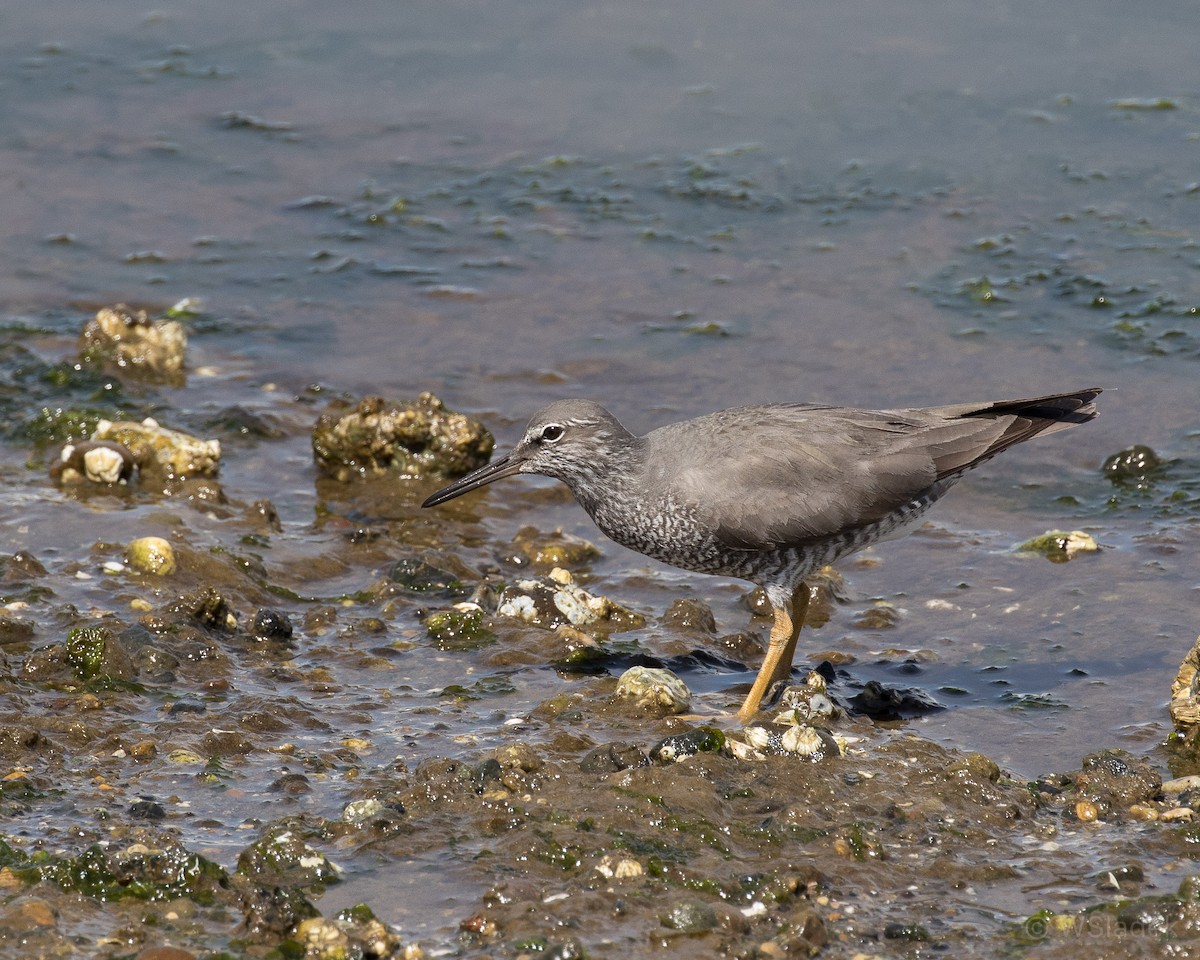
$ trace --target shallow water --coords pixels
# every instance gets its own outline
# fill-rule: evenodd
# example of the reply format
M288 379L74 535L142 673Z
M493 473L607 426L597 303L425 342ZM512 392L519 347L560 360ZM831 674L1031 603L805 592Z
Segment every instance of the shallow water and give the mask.
M0 181L5 197L0 310L6 354L1 552L29 551L49 569L54 602L34 611L37 643L62 639L54 604L125 614L131 597L168 600L174 588L102 573L133 536L170 533L192 549L183 588L229 572L205 557L245 555L245 580L228 585L246 607L286 604L298 626L318 600L338 608L337 626L298 628L297 677L329 672L285 689L327 727L280 734L315 751L328 737L368 736L378 757L452 755L508 742L501 723L562 692L598 692L598 682L482 651L437 652L426 640L413 602L376 634L357 626L379 610L347 603L406 552L430 551L479 575L526 524L596 541L588 587L648 616L647 649L661 655L683 642L656 621L681 594L711 603L721 635L766 628L744 607L745 584L674 572L603 540L580 510L543 481L510 481L441 512L416 507L436 481L381 483L366 493L314 480L308 430L329 396L438 394L452 407L480 414L506 448L538 405L570 394L600 399L635 431L736 403L780 398L884 407L1030 395L1096 383L1106 388L1096 423L1012 451L976 472L934 510L921 532L844 564L845 594L830 623L806 635L811 649L852 652L856 677L922 688L947 708L908 724L925 738L988 755L1020 777L1069 768L1101 746L1152 754L1170 729L1164 705L1176 666L1196 635L1198 266L1200 100L1176 69L1193 57L1195 11L1181 3L1146 12L1119 4L753 4L554 4L224 3L154 10L118 0L103 5L23 4L0 15ZM98 305L121 301L158 310L197 296L186 386L126 390L125 409L223 439L226 511L150 497L73 496L54 489L24 426L55 391L29 370L73 356L78 330ZM238 769L235 801L164 772L139 779L138 790L183 795L200 827L186 841L228 860L252 827L294 803L263 791L280 772L276 755L256 755ZM468 910L427 887L388 902L390 880L359 861L328 903L367 901L413 934L445 939ZM1139 442L1174 462L1144 490L1117 489L1098 469L1105 457ZM1091 531L1103 549L1062 566L1014 553L1014 545L1054 527ZM278 508L283 530L251 546L228 515L265 496ZM280 680L251 656L226 671L239 700L279 696ZM703 713L725 709L751 673L689 675ZM853 622L878 600L900 609L893 629L855 629ZM214 426L235 404L266 426L259 436ZM448 704L436 694L466 677L481 698ZM343 793L315 791L305 809L337 813ZM38 715L38 691L23 690L5 712ZM151 727L161 705L148 700L126 720ZM360 527L382 536L371 543L346 537ZM37 838L41 811L21 826ZM439 856L415 861L437 875Z

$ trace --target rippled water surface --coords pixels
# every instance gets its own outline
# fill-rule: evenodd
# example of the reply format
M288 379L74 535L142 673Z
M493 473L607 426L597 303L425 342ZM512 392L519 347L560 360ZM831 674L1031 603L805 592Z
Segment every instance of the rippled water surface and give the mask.
M852 678L920 689L945 707L904 727L941 745L985 754L1019 778L1075 768L1086 753L1118 746L1165 767L1169 682L1196 635L1200 320L1200 93L1178 67L1195 59L1192 5L1036 4L605 3L210 3L149 8L122 0L83 5L52 1L0 10L0 414L4 449L0 555L27 551L47 569L35 588L9 591L35 630L4 644L9 678L0 706L9 724L43 725L67 783L55 815L97 837L98 776L122 795L170 798L182 843L230 866L257 826L286 815L333 816L393 764L478 756L519 738L569 753L547 703L560 695L608 696L607 678L551 669L551 639L439 650L421 626L431 602L378 589L397 559L421 556L467 577L510 576L511 540L526 525L592 540L601 550L576 576L648 620L638 649L663 659L698 646L717 659L741 648L719 638L768 627L745 606L746 584L680 573L609 543L552 483L518 478L434 512L418 508L437 479L338 484L315 477L309 429L331 398L437 396L483 419L507 448L533 410L559 396L600 399L634 431L743 402L789 399L879 407L1025 396L1097 384L1105 388L1096 422L1013 450L969 476L911 536L849 560L831 621L803 635L800 648L853 654ZM262 606L284 610L297 626L286 656L225 638L181 666L172 687L102 701L96 720L56 729L43 718L82 709L75 690L29 679L27 658L98 616L124 625L208 583L225 593L243 625ZM223 442L222 505L157 496L64 493L47 476L60 444L38 432L45 411L65 407L161 421ZM323 913L360 901L433 949L451 949L484 884L445 848L363 849L345 843L346 881L325 894ZM153 387L72 370L79 330L100 305L123 302L157 312L193 297L187 383ZM219 790L168 762L132 769L106 758L142 737L193 749L230 721L255 748L226 762ZM178 577L158 583L105 569L131 539L148 533L173 539L183 559ZM754 674L735 657L686 675L701 715L721 717ZM1061 565L1014 551L1017 544L1052 528L1088 530L1102 550ZM69 829L33 802L9 806L9 832L30 844L69 848ZM1169 461L1146 481L1115 484L1100 468L1106 457L1137 443ZM711 605L717 636L682 637L663 616L680 596ZM267 498L281 527L264 536L246 508ZM159 727L171 703L199 703L194 723ZM1014 887L995 900L1017 915L1040 907ZM7 751L6 766L39 773L38 758ZM863 614L883 604L897 613L886 629ZM294 794L278 778L300 771L308 786Z

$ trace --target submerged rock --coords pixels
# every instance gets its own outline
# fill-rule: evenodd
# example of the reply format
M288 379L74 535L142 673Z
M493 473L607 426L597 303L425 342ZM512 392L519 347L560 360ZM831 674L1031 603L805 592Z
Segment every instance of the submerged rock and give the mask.
M428 392L420 394L415 403L395 404L377 396L366 397L349 413L327 412L320 416L312 431L312 444L316 466L324 474L344 482L356 476L391 472L406 476L439 475L443 476L464 474L487 463L494 446L492 434L475 418L448 410L439 398Z
M110 365L146 378L179 384L183 381L187 338L182 326L177 320L161 320L151 321L144 310L133 311L124 304L103 308L85 326L81 334L79 355L82 362Z
M1143 445L1135 445L1108 456L1101 467L1104 473L1114 485L1142 489L1148 486L1159 476L1165 472L1170 462L1161 457L1150 447Z
M1053 530L1027 541L1018 547L1018 551L1041 554L1053 562L1061 563L1066 562L1081 553L1097 552L1099 548L1094 538L1088 533L1081 531L1069 531Z

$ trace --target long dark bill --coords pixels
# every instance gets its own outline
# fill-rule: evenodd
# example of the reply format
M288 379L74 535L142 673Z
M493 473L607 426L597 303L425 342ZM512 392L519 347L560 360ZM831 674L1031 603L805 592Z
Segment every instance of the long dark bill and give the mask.
M426 508L438 505L490 483L496 480L516 474L519 470L520 462L514 461L511 453L483 467L468 474L451 484L435 492L423 501L422 507Z

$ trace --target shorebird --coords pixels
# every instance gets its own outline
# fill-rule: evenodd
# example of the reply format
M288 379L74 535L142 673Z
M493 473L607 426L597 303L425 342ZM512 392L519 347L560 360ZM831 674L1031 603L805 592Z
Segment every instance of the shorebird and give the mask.
M535 413L513 451L427 497L422 506L435 506L504 477L524 472L562 480L602 532L622 545L681 569L748 580L764 588L775 614L764 662L737 716L744 724L754 717L771 686L790 677L797 640L807 610L809 591L805 581L814 571L868 545L900 535L969 470L1017 443L1095 418L1098 387L1028 399L887 410L871 410L796 403L743 406L660 427L640 437L629 432L606 408L586 399L557 400Z

